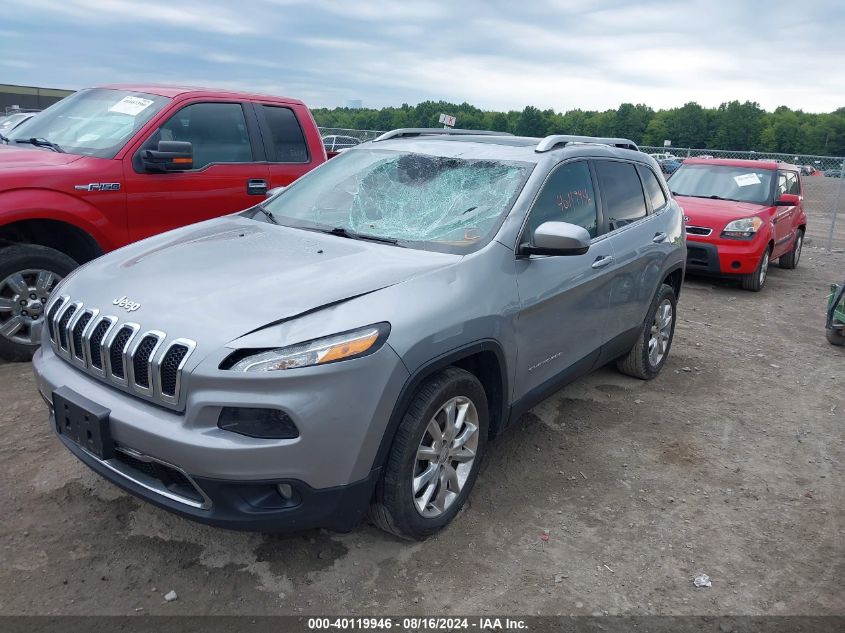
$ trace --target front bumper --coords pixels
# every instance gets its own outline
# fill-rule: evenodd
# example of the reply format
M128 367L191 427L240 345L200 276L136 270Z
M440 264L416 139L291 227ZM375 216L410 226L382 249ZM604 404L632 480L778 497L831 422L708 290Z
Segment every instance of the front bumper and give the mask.
M691 273L714 275L736 275L749 274L755 272L762 256L763 250L767 245L766 239L759 234L751 240L707 239L692 236L687 234L687 271Z
M45 345L34 355L33 364L40 393L51 407L54 391L64 387L109 410L109 430L119 458L101 460L60 434L59 438L81 461L120 487L156 505L199 521L228 528L267 531L298 530L308 527L349 528L362 517L379 471L374 460L388 421L409 372L388 344L374 354L356 360L286 372L277 376L237 374L212 369L194 372L185 413L175 413L121 392L71 366ZM223 406L280 408L290 414L301 434L297 438L281 440L256 439L218 429L218 415ZM278 484L286 484L293 494L288 499L278 492Z

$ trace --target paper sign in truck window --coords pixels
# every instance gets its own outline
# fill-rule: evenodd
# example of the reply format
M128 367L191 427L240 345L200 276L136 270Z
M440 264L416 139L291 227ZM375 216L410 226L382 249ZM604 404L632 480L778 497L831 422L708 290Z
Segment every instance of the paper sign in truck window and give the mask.
M746 174L742 174L734 177L735 182L739 187L743 187L752 185L756 185L761 183L760 179L756 173L748 173Z
M109 111L129 115L134 117L153 103L153 101L148 99L132 96L127 96L109 108Z

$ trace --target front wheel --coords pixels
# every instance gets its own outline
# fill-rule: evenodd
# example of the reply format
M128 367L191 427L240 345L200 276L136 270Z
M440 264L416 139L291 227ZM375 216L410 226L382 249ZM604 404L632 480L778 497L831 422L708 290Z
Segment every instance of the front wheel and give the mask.
M485 391L477 378L466 370L450 367L429 378L419 387L397 430L384 472L377 486L369 517L376 526L403 538L421 540L436 532L453 520L465 502L475 482L487 439L489 416Z
M60 280L78 266L77 262L60 252L44 246L27 244L17 244L0 250L0 358L10 361L28 361L41 342L41 333L45 320L44 308L53 289Z
M676 304L677 300L674 289L669 284L662 284L653 301L641 330L639 338L637 342L627 355L617 360L616 364L619 371L627 375L645 380L649 380L657 376L666 362L673 338L675 325Z
M758 292L763 288L767 277L770 261L770 249L766 248L754 273L747 274L742 276L741 280L743 289L751 291Z
M794 245L792 250L788 253L781 256L778 261L779 267L785 269L794 269L797 267L800 257L803 245L803 231L797 230Z

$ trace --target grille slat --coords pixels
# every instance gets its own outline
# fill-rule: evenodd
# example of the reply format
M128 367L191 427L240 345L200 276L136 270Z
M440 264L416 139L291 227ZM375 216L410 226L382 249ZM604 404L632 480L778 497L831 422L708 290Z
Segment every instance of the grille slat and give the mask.
M174 398L176 394L176 387L179 367L190 349L186 345L178 344L173 344L165 354L160 366L161 390L163 394Z
M66 351L68 348L68 338L67 325L78 307L74 305L70 305L63 313L58 324L58 334L59 346Z
M180 409L181 375L187 359L197 345L193 340L185 338L169 339L166 333L156 330L141 331L140 324L120 321L114 315L104 315L97 309L73 300L64 294L52 303L45 318L53 347L58 356L95 377L133 395L150 400L171 409Z
M158 337L151 335L146 335L140 342L132 357L134 380L135 384L148 389L150 385L149 361L152 353L159 341Z
M85 311L79 319L73 329L72 337L74 356L80 360L84 360L83 337L83 332L93 316L92 311Z
M109 359L112 374L121 379L125 379L125 370L123 360L123 352L126 345L133 333L133 329L128 326L123 326L116 335L110 346L109 353Z
M47 316L47 322L49 330L50 339L55 342L57 339L57 327L56 318L60 309L64 304L66 300L61 296L51 307Z
M89 343L90 347L90 359L91 365L100 370L103 370L101 345L104 337L111 324L108 319L102 319L94 328L91 335Z

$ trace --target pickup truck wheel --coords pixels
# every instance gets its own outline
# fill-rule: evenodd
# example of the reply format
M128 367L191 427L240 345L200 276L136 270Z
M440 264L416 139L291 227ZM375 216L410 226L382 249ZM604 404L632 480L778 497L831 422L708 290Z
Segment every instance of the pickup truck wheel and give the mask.
M792 250L779 258L778 263L779 267L785 269L794 269L797 267L803 244L803 231L799 230L796 233L795 242Z
M370 510L370 519L378 527L402 538L421 540L440 530L457 515L474 485L486 443L489 419L486 396L482 385L474 375L459 368L449 367L426 380L418 389L397 430L384 472L376 488L375 497Z
M662 284L653 301L643 325L638 341L628 354L616 361L618 370L627 375L645 380L650 380L659 374L668 356L674 334L676 307L676 297L674 289L669 284Z
M826 335L827 339L831 344L839 346L845 346L845 331L838 329L826 329Z
M40 343L46 303L55 285L78 265L73 259L56 250L38 245L14 245L0 250L0 358L10 361L29 361Z
M762 289L766 281L770 262L770 256L771 252L768 247L763 254L756 270L752 273L741 276L742 287L746 290L758 292Z

